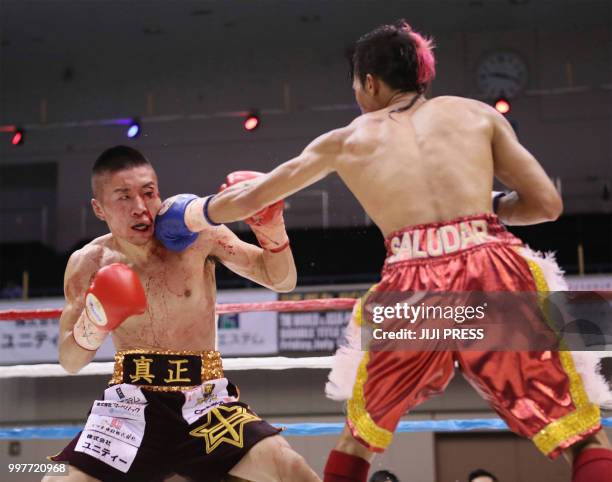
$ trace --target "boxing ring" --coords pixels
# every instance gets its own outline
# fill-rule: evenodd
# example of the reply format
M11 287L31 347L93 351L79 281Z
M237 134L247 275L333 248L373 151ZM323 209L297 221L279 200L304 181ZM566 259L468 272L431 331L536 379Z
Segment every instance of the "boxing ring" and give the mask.
M260 311L284 312L339 311L350 311L358 300L354 298L332 298L291 301L278 301L247 303L218 304L216 308L218 314L231 314ZM292 358L276 356L277 357L257 357L227 358L223 360L224 371L258 370L281 370L304 369L325 370L331 368L333 356ZM496 431L508 431L507 425L500 418L471 418L469 419L450 419L404 420L398 426L396 432L456 432L489 430ZM83 424L77 425L4 426L0 428L0 440L65 439L74 437L82 428ZM66 377L70 375L58 364L29 364L24 365L0 366L0 379L11 378ZM345 423L330 422L322 423L283 423L278 425L285 428L283 434L289 436L312 436L340 434ZM12 310L0 311L0 322L7 321L60 318L62 309L39 309L37 310ZM114 362L92 362L74 376L112 375ZM602 426L612 427L612 417L602 418Z

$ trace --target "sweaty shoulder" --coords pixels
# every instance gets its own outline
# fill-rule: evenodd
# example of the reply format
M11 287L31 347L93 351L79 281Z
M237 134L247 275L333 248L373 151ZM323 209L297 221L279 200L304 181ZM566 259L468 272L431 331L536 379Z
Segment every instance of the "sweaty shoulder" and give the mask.
M485 135L492 136L497 119L500 115L494 108L483 102L473 99L454 96L441 96L429 100L417 114L421 114L427 119L434 121L439 124L441 129L450 129L456 132L478 132Z
M350 134L354 129L353 122L350 125L340 128L332 130L316 138L308 147L313 150L323 151L327 153L332 153L340 151Z
M346 138L349 138L353 135L358 133L366 128L370 128L377 124L379 124L387 118L388 118L388 113L384 110L379 110L363 114L355 118L350 124L343 128L337 130L343 132Z
M337 162L341 157L345 150L347 140L354 129L353 124L333 130L321 135L311 142L304 150L302 154L305 158L310 160L317 165L324 166L327 173L333 171Z
M369 151L373 145L372 140L377 138L378 130L388 117L387 113L383 111L376 111L369 113L363 114L356 118L347 126L339 130L342 136L342 147L347 153L352 154L367 155L363 150Z
M113 250L110 248L111 236L112 235L108 234L97 238L88 243L81 248L73 252L69 260L69 266L72 265L76 267L86 263L96 264L98 268L102 266L104 258L109 256Z
M68 261L65 272L64 287L66 298L70 299L83 293L87 288L98 269L103 265L105 257L107 257L109 249L108 244L110 240L110 235L106 235L95 239L86 245L72 253Z
M427 103L429 107L451 115L463 115L474 116L492 123L496 114L499 115L495 109L488 104L475 99L456 96L440 96L429 100Z

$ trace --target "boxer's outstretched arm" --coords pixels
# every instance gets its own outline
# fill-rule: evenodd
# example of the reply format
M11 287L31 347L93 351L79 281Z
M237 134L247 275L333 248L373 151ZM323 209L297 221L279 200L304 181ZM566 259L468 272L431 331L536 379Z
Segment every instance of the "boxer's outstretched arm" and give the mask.
M278 292L285 292L292 291L295 287L297 279L296 267L290 247L276 253L261 248L255 245L247 243L241 240L228 228L224 225L213 228L212 248L209 254L215 257L228 268L234 272L263 286Z
M284 163L265 175L252 180L246 181L232 186L213 197L208 206L208 216L215 223L227 223L245 219L264 208L320 180L335 170L336 159L341 155L346 134L344 129L339 129L325 134L316 139L297 157Z
M490 108L493 121L492 147L494 163L494 174L503 184L515 192L501 198L498 207L497 214L504 223L510 225L527 225L556 220L561 214L563 207L561 198L548 176L533 155L520 144L512 127L502 115Z

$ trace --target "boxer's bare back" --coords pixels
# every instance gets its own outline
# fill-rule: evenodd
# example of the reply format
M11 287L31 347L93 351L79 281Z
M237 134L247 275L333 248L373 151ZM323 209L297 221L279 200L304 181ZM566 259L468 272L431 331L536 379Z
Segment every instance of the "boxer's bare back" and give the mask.
M453 98L439 98L427 101L421 98L407 112L392 112L408 102L361 116L350 125L340 131L343 138L342 154L336 158L335 169L344 182L385 235L406 226L455 218L461 216L485 212L490 209L490 193L492 189L493 167L490 144L493 126L480 105ZM463 112L463 123L458 124L459 110ZM459 198L463 199L460 204L455 201Z
M217 222L229 222L257 210L258 206L283 198L333 172L338 174L385 236L405 226L447 220L491 211L491 193L494 174L506 185L519 193L520 199L509 196L499 215L507 222L513 224L533 223L556 218L561 210L560 200L552 183L537 161L519 142L510 124L490 106L475 100L449 96L430 99L418 98L411 108L403 111L397 110L410 104L416 94L408 93L394 97L385 105L375 110L367 111L347 126L322 135L308 146L301 155L281 165L260 180L217 195L210 205L210 215ZM360 88L356 81L356 91Z

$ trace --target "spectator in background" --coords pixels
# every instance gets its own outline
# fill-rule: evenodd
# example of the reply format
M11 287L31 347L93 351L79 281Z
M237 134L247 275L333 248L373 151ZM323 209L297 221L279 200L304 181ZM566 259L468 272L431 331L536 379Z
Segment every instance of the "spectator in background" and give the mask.
M381 470L374 473L369 480L369 482L400 482L396 475L386 470Z
M477 469L473 471L468 475L468 482L499 482L496 476L489 472L483 469Z

